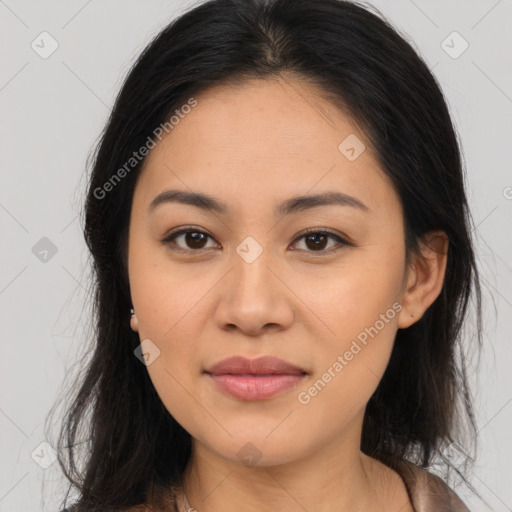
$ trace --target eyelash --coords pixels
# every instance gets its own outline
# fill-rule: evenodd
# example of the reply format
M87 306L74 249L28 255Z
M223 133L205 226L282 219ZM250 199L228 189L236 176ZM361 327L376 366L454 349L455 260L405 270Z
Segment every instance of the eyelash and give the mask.
M160 241L164 244L169 246L171 250L183 253L196 253L209 250L207 249L184 249L176 246L174 240L181 235L189 233L198 233L203 234L212 239L214 239L209 234L199 229L190 227L188 228L184 228L174 232L172 232ZM317 228L310 228L297 237L294 242L298 241L311 234L327 235L328 237L337 241L339 245L354 247L355 245L335 233L328 230L324 230ZM325 250L314 251L308 250L304 251L313 254L317 253L321 255L330 254L336 252L342 248L340 247L336 247Z

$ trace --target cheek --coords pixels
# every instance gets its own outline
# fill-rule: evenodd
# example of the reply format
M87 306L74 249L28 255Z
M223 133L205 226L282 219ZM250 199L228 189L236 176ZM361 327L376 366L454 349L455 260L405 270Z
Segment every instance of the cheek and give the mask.
M165 256L165 251L157 251L149 246L147 249L134 256L130 266L130 286L134 305L139 321L139 334L145 337L154 338L166 344L175 343L177 337L185 338L189 341L193 341L200 330L193 327L197 325L198 312L202 305L201 301L219 278L211 272L202 272L197 265L180 265L171 263ZM157 254L151 257L152 251ZM139 254L145 253L144 258Z
M158 356L147 366L147 370L157 392L165 406L179 420L179 412L189 410L191 398L189 392L193 392L192 380L194 373L199 373L197 354L198 350L197 343L201 338L201 327L199 315L201 298L209 287L207 281L191 276L159 261L150 259L151 252L149 248L134 253L130 263L130 285L133 303L138 319L138 334L141 341L148 339L155 345Z
M319 315L326 329L316 321L316 332L310 334L316 338L321 329L324 334L321 338L321 343L315 344L314 359L317 372L314 380L300 390L306 393L300 403L315 402L318 407L326 407L328 403L336 404L349 415L362 409L376 388L387 366L396 336L398 315L402 307L398 300L399 296L402 262L398 256L390 254L386 260L383 256L375 260L360 258L359 262L333 273L330 280L316 281L325 283L308 296L308 307Z
M196 381L191 378L191 373L189 369L189 361L182 359L181 355L172 354L172 360L162 353L161 358L148 367L149 376L156 391L165 408L174 419L180 424L194 437L198 439L208 438L212 436L218 436L223 432L213 420L210 412L211 406L200 397L196 397Z
M149 274L143 285L139 290L139 335L141 339L149 338L157 346L160 351L159 357L155 364L147 367L153 379L153 373L160 372L162 376L159 381L166 381L162 389L174 388L175 386L190 380L192 375L201 371L199 364L199 344L204 334L205 313L202 307L201 297L206 293L204 286L194 281L186 285L179 281L175 281L155 272L150 278ZM171 378L175 376L176 382Z
M193 320L197 312L193 307L187 307L189 302L183 294L168 294L159 296L152 296L151 304L147 309L143 310L144 320L139 327L139 334L141 338L150 338L158 348L159 356L147 368L151 380L156 391L165 407L174 418L181 424L187 426L187 430L193 435L200 435L194 431L197 424L197 418L202 418L205 412L201 406L201 401L195 398L197 385L202 369L198 355L200 354L199 340L201 339L201 325ZM206 423L206 419L199 424Z
M282 279L290 283L295 294L302 300L296 304L303 314L302 319L307 319L309 328L317 330L317 335L322 328L327 342L335 345L354 338L378 322L378 331L396 322L396 310L391 307L400 298L400 292L403 262L398 258L381 254L359 252L344 260L339 265L326 268L313 268L308 271L308 280L291 273ZM385 325L380 321L383 314Z
M363 318L341 314L335 328L338 334L336 341L317 348L316 373L297 391L297 402L302 411L303 424L316 425L322 429L326 436L331 435L346 427L365 407L378 385L386 369L393 346L396 330L395 324L396 312L392 307L384 309L384 317L379 317L381 309L376 307L373 314L366 309Z

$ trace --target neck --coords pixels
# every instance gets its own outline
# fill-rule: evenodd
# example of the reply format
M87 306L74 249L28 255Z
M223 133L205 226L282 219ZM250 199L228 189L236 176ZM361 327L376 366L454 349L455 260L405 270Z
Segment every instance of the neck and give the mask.
M243 510L249 512L274 509L284 512L296 512L300 510L314 510L318 512L336 511L376 511L399 510L407 512L412 510L403 481L394 471L359 451L359 443L354 444L355 439L346 438L320 448L316 447L301 458L275 465L259 465L251 467L222 457L194 439L192 445L192 455L183 476L183 485L189 504L199 512L211 512L222 510L227 512Z

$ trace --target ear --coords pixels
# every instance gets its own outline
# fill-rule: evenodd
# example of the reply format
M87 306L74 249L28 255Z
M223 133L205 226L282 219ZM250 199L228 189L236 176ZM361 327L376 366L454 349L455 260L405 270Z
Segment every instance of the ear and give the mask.
M134 311L131 316L130 323L131 328L134 332L138 332L138 320L136 315Z
M446 267L449 242L448 237L444 231L436 230L427 233L420 243L420 254L413 257L408 269L402 294L402 309L399 314L397 327L403 329L408 327L420 319L429 306L433 303L440 293L443 285Z

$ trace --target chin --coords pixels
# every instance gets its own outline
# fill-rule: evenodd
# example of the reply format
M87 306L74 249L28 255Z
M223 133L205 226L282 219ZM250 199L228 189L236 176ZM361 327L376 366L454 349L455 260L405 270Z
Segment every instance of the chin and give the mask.
M292 435L284 431L279 434L275 431L268 436L267 435L270 430L265 429L265 432L252 432L244 431L238 435L231 431L234 437L229 439L225 436L225 442L221 443L217 440L210 444L210 448L223 457L234 463L249 467L260 467L275 466L291 462L295 459L300 457L300 448Z

